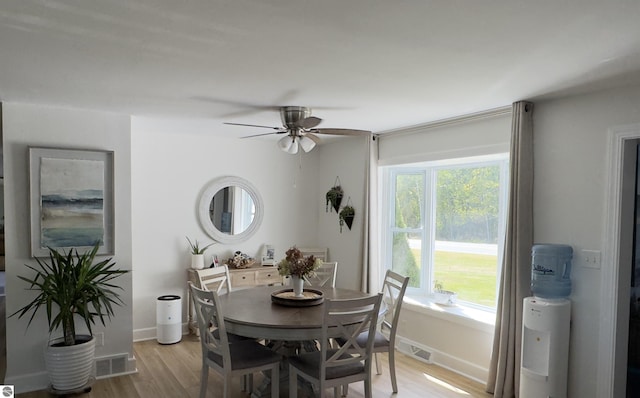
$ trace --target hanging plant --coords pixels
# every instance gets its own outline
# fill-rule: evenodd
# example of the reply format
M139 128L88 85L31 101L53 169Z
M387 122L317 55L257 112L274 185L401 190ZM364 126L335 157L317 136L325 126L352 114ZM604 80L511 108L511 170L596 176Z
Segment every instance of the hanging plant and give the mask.
M333 186L326 194L326 212L329 212L332 207L338 213L341 204L344 193L342 188L340 184L339 177L336 177L336 181ZM331 205L331 207L328 206Z
M355 210L351 205L347 205L341 210L339 214L340 226L340 232L342 232L342 228L344 224L346 224L350 231L352 226L355 215Z

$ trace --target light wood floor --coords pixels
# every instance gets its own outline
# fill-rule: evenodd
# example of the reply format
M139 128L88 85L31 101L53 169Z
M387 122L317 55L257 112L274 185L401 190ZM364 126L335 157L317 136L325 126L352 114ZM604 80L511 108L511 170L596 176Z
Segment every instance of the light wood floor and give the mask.
M0 296L0 319L2 323L0 325L0 382L4 382L6 371L6 313L5 306L6 296Z
M135 343L134 350L137 361L138 373L131 375L116 377L97 381L90 393L78 397L85 398L198 398L201 366L200 343L194 336L185 336L180 343L172 345L160 345L154 340ZM373 375L373 397L419 398L428 397L444 398L449 397L491 397L480 383L469 380L435 365L429 365L398 353L396 357L399 391L397 395L392 394L388 370L387 355L381 355L382 375ZM222 397L221 379L214 371L210 371L208 393L207 398ZM364 398L363 382L351 384L349 390L349 398ZM42 391L16 395L20 398L42 398L49 397L48 393ZM232 389L234 397L247 397L248 394L241 392L239 378ZM325 397L333 397L332 390L327 390ZM287 391L281 391L281 397L287 397ZM302 389L298 396L303 397ZM255 383L259 382L258 375Z

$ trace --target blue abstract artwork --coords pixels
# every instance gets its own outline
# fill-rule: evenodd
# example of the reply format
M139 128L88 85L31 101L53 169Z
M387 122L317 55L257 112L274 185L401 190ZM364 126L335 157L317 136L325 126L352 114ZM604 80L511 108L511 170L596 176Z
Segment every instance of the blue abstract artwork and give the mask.
M105 213L104 202L105 180L104 161L73 159L45 158L44 156L41 160L40 175L40 186L41 228L40 233L41 247L69 247L92 246L97 240L103 244L105 238Z

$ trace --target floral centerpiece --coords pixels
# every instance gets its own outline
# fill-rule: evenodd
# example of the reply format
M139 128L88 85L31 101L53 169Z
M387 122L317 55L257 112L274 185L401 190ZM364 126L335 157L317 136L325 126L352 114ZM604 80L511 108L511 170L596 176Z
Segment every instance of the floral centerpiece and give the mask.
M277 266L280 275L285 276L291 276L295 297L301 297L303 294L303 286L305 277L313 275L318 268L322 264L322 260L311 255L307 257L304 257L300 250L294 247L287 250L285 258L280 261Z

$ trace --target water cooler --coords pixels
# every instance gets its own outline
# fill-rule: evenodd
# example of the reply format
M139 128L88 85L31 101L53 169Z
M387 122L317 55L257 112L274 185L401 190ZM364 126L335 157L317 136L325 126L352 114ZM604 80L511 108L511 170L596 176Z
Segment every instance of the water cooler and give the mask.
M564 245L534 245L532 249L532 278L531 289L534 296L525 298L523 302L523 316L519 398L561 398L567 396L567 387L570 329L571 302L568 298L571 292L570 272L571 268L572 247Z

